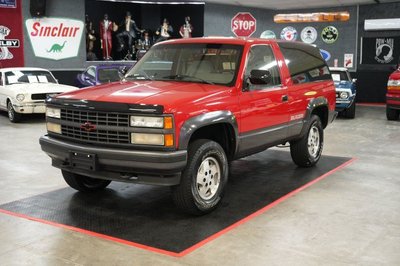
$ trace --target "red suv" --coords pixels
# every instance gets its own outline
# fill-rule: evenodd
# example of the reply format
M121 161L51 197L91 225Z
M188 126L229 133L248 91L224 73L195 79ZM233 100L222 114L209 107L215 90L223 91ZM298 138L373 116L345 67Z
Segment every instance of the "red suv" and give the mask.
M52 165L61 169L65 181L72 187L80 191L92 191L105 188L111 181L118 181L173 186L173 200L178 207L187 212L198 215L212 211L220 203L229 174L228 162L259 152L276 145L289 143L293 162L302 167L314 166L320 158L324 141L323 129L335 118L335 88L329 70L318 49L308 44L255 39L211 38L196 38L161 42L154 46L126 75L123 81L102 85L57 96L47 101L47 124L48 134L40 138L41 148L52 158Z
M400 67L390 75L389 78L387 86L386 103L386 111L387 119L390 120L397 120L399 119L400 109Z

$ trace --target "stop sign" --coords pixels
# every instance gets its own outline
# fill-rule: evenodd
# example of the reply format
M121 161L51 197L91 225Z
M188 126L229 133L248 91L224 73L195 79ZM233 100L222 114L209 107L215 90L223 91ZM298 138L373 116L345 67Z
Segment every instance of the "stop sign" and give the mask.
M231 31L238 37L250 37L256 30L256 19L248 12L239 12L232 18L231 23Z

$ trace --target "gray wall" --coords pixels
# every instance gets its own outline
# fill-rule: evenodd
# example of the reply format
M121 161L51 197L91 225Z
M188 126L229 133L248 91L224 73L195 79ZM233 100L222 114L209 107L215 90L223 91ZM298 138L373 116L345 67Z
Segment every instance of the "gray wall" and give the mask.
M22 10L24 34L24 52L25 66L30 67L43 67L52 70L63 69L67 70L82 69L86 61L85 42L85 36L82 37L78 56L74 58L66 59L57 61L53 60L35 57L25 24L25 20L32 18L30 14L30 0L22 0ZM84 21L85 0L47 0L46 9L46 17L58 17L76 19Z
M357 54L357 7L333 8L310 9L304 10L298 10L276 11L272 10L251 8L232 6L213 4L206 4L205 9L205 36L235 36L231 31L231 18L238 12L249 12L257 19L257 30L251 37L259 37L263 31L268 30L274 31L278 39L282 29L288 26L294 27L297 31L299 35L302 29L307 26L313 26L317 30L319 35L315 44L319 47L330 52L332 56L328 63L332 67L334 60L337 57L339 66L343 66L344 56L345 52L354 54L354 68L351 70L356 70ZM278 24L273 21L273 16L279 13L302 13L323 12L326 11L348 11L350 14L350 20L346 22L320 23L292 23ZM329 25L333 25L339 30L339 38L334 44L326 44L321 40L320 35L322 29ZM300 36L296 39L301 42Z

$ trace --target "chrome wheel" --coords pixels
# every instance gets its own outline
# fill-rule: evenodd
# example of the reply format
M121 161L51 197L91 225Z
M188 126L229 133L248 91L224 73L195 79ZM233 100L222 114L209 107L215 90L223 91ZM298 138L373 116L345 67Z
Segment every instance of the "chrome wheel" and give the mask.
M309 132L307 145L308 147L309 154L314 158L316 158L318 155L320 147L320 133L318 128L315 125L311 127Z
M215 196L217 192L220 185L221 175L221 171L220 166L218 162L215 158L211 157L206 157L202 162L199 168L197 173L196 184L197 191L200 197L204 200L208 200Z

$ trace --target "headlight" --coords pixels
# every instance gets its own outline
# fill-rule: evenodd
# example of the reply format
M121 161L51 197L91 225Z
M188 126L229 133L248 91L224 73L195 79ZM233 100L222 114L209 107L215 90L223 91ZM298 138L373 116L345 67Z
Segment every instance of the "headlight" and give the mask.
M61 110L56 108L51 108L47 107L46 110L46 116L49 117L54 118L58 118L58 120L61 116Z
M54 133L61 134L61 125L59 124L48 122L46 124L47 128L47 131L50 132Z
M172 124L172 117L156 117L136 116L130 116L130 126L135 127L157 128L172 129L173 125Z
M348 97L348 93L346 92L341 92L340 94L340 98L343 99L347 99Z
M163 146L164 144L164 135L162 134L154 134L136 133L131 133L131 143L133 144L152 145L156 145Z
M388 80L388 82L387 86L400 86L400 80Z
M25 98L24 94L18 94L16 97L16 99L20 102L22 102Z

